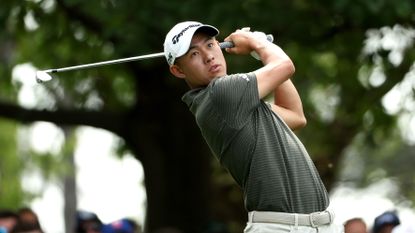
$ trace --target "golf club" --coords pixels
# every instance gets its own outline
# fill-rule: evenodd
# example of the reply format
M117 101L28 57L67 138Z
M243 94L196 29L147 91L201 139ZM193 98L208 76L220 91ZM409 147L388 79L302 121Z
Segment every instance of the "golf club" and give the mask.
M43 70L39 71L36 72L36 80L39 84L40 83L46 82L52 80L52 76L49 74L55 73L83 69L95 67L115 64L128 62L148 59L153 58L162 57L164 56L164 52L158 52L160 53L156 53L145 55L131 57L113 60L104 61L95 63L84 64L60 68ZM222 42L221 41L220 46L222 49L235 47L233 43L229 41L225 41L227 42ZM274 38L271 34L267 34L269 35L266 35L268 41L273 42Z

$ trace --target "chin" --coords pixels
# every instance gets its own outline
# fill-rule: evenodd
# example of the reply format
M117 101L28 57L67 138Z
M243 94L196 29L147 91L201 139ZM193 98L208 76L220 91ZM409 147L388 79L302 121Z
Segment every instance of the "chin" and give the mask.
M218 77L222 77L228 75L225 73L221 73L216 76Z

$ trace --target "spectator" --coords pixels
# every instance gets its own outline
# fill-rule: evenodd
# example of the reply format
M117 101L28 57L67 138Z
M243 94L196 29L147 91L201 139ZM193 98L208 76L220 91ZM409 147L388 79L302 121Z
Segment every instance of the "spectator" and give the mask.
M124 218L124 220L128 222L132 226L134 230L133 232L136 233L141 233L142 231L141 232L141 227L135 220L128 218Z
M0 210L0 231L1 233L5 232L7 233L12 231L15 227L18 221L18 216L14 211L8 210Z
M95 213L86 211L77 211L76 218L76 226L75 232L78 233L101 233L102 222Z
M18 220L16 228L13 232L14 233L33 233L39 233L37 232L42 233L43 231L39 222L37 214L31 209L27 207L22 207L24 208L19 209L17 213L18 217Z
M103 225L102 230L101 228L101 233L136 233L138 229L138 226L133 220L129 219L123 219L116 221L109 224Z
M353 218L348 220L344 223L344 227L345 233L367 233L367 226L365 222L364 222L362 218Z
M400 221L395 211L387 211L377 217L375 219L373 227L373 233L391 233L394 227L400 224Z

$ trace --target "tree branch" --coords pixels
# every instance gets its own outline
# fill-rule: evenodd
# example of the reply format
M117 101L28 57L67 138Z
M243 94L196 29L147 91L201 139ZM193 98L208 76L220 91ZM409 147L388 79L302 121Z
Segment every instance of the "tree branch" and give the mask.
M85 125L105 129L120 135L122 128L122 124L119 122L123 122L124 115L125 114L105 111L95 111L73 110L61 110L54 111L42 110L28 109L8 103L0 101L0 116L21 122L22 123L29 123L37 121L46 121L61 125Z

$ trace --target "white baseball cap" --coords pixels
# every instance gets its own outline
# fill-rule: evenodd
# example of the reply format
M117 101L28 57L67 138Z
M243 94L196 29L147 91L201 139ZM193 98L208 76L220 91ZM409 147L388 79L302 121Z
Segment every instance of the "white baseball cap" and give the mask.
M164 54L169 65L174 65L176 58L184 55L188 51L193 36L196 31L203 29L207 34L211 36L215 36L219 34L219 30L213 26L194 21L186 21L177 24L170 30L166 36L164 44Z

